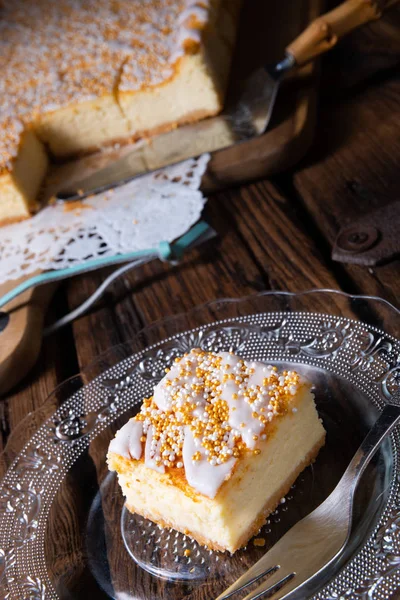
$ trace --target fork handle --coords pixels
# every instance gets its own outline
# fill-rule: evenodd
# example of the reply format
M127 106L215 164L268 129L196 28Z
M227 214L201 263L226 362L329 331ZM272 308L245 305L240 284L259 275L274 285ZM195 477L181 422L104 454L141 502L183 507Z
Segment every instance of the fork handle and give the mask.
M339 484L344 480L348 481L352 481L352 490L354 491L365 469L385 438L387 437L398 423L400 419L400 406L392 405L387 405L383 410L381 414L367 435L357 451L345 472Z

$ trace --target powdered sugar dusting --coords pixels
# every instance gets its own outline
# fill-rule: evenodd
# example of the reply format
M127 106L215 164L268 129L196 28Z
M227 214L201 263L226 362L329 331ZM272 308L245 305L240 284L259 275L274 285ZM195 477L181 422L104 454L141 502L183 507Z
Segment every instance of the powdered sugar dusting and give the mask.
M201 31L208 19L210 0L74 0L4 0L0 10L0 170L11 169L13 159L16 155L23 127L35 121L44 113L78 102L95 99L105 94L115 94L116 100L119 91L133 91L143 87L157 85L173 75L175 61L185 53L184 44L189 38L197 42Z

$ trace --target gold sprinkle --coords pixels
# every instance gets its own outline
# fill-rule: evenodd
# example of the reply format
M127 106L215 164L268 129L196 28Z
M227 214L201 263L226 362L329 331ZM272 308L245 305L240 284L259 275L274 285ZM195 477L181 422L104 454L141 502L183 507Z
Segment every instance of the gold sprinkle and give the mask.
M152 426L154 430L154 441L163 440L156 451L155 462L175 469L182 461L183 441L182 426L188 426L199 445L199 450L193 453L192 461L208 460L211 465L223 464L232 457L239 458L250 451L256 456L261 453L259 449L251 450L244 441L240 432L247 426L243 421L239 427L233 428L229 425L229 415L236 407L229 407L228 403L221 397L221 371L225 367L222 358L213 353L199 350L194 350L175 360L176 377L164 378L164 388L170 404L170 409L165 413L159 410L152 397L144 399L141 409L135 419L146 422L147 426ZM273 397L269 398L269 408L262 406L251 414L264 426L272 419L278 418L290 410L293 397L288 390L290 385L296 385L297 374L291 371L287 378L287 385L279 386L279 377L274 373L268 378L268 385L273 385ZM250 375L249 368L240 360L233 373L223 373L223 381L239 378L244 383L243 398L240 393L233 396L250 405L262 394L260 386L252 386L246 389L246 385ZM198 394L206 400L200 416L194 413L197 406L196 395ZM233 433L233 446L228 454L225 435L229 432ZM266 417L263 410L270 411L272 406L273 414ZM260 435L253 434L252 438L256 443ZM264 433L264 427L260 427L260 434ZM208 418L203 419L203 409ZM143 434L141 441L147 439ZM195 374L196 380L190 380Z
M189 549L185 549L184 551L184 555L185 557L189 557L191 554L191 550Z
M266 542L264 538L255 538L253 541L254 546L259 547L264 547Z

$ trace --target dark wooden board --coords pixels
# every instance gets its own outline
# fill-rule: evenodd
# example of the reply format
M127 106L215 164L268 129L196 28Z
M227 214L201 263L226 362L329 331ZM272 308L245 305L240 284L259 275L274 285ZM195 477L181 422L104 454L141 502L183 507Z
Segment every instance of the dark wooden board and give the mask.
M366 212L385 205L399 198L400 190L400 9L397 7L385 15L382 20L353 33L352 37L344 40L332 55L327 55L322 75L322 100L316 137L313 149L291 177L280 178L286 190L295 195L302 208L309 217L310 230L320 242L321 248L329 261L332 269L347 291L382 296L399 307L400 291L399 283L400 261L396 260L386 265L373 268L330 262L331 247L341 226L353 221Z
M0 396L17 384L29 371L35 363L41 348L43 325L47 308L55 289L55 285L48 285L29 290L21 295L13 301L4 306L2 310L7 314L9 319L5 328L0 333ZM15 286L22 283L23 279L18 280L12 280L0 286L0 296L7 293Z

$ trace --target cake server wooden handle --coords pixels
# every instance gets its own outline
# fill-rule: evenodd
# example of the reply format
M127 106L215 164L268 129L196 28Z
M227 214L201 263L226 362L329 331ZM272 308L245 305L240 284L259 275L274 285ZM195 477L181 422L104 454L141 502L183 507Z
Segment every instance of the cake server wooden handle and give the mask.
M348 0L336 8L314 20L286 49L287 54L291 55L299 66L303 65L334 47L340 39L360 26L378 19L382 16L383 11L398 3L400 0Z

